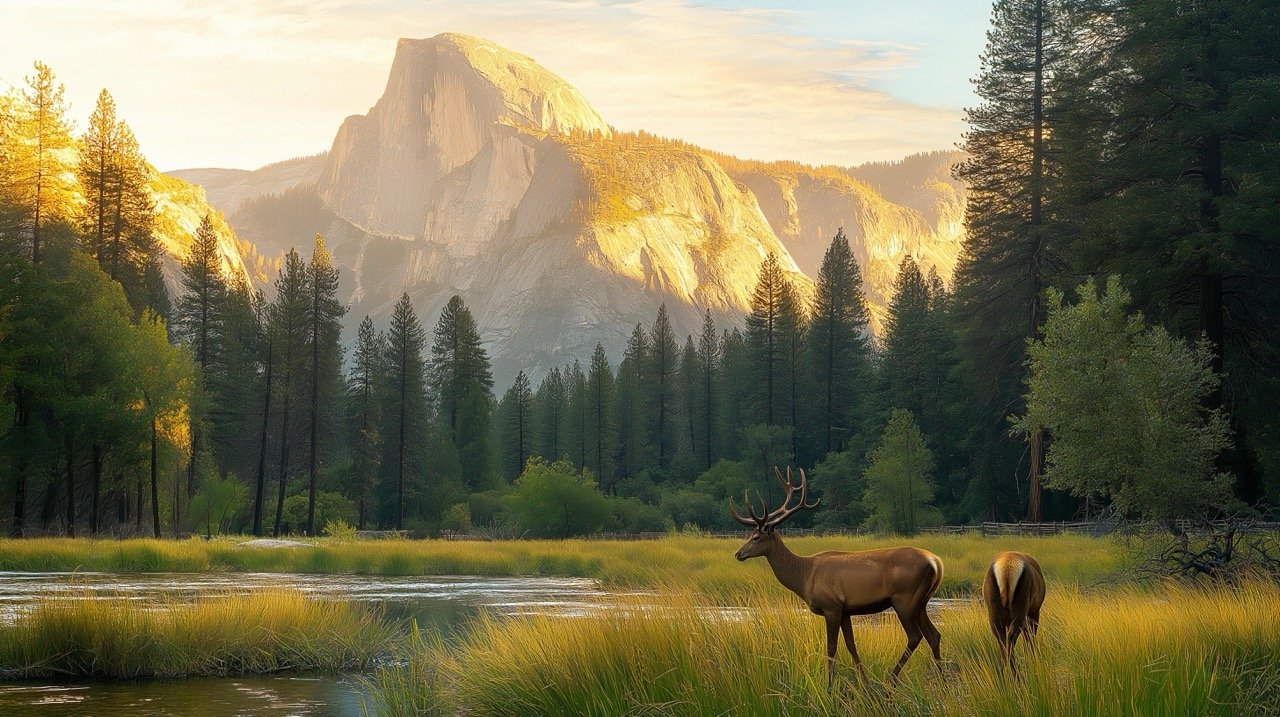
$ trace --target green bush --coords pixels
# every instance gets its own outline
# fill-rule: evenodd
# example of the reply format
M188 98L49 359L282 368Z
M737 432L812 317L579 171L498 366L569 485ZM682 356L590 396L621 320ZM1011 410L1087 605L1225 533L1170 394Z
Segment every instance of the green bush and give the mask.
M332 521L342 520L348 523L355 523L357 519L357 511L354 502L341 494L319 490L316 497L316 508L315 523L318 527L327 525ZM283 509L283 522L288 525L288 532L299 533L305 531L307 520L308 498L306 493L286 497Z
M472 526L471 516L469 507L467 503L456 503L448 508L443 515L441 519L441 530L462 533L467 533L471 532Z
M609 509L612 517L611 526L617 530L630 533L653 532L663 532L674 529L674 524L669 514L659 507L647 504L636 498L614 498L609 500Z
M577 535L585 535L601 530L610 517L609 501L599 490L587 471L578 474L568 461L548 462L540 458L531 458L507 499L514 521L519 528L534 537L566 538Z

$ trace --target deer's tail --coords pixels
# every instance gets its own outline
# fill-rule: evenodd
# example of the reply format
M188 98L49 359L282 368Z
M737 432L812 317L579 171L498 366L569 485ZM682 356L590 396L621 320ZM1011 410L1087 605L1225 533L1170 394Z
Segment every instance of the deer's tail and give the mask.
M943 578L944 571L942 561L938 556L928 553L928 560L932 567L934 572L934 577L928 594L931 596L936 592L940 585Z
M1007 609L1011 608L1013 597L1020 579L1025 569L1025 563L1019 555L1010 554L1000 555L993 567L994 574L998 589L1001 605Z

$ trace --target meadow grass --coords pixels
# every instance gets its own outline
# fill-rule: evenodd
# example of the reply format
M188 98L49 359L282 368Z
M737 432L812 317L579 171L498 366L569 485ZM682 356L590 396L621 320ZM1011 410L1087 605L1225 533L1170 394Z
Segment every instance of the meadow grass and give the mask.
M0 570L17 571L193 572L218 571L289 572L328 574L410 575L555 576L595 578L610 586L663 588L671 586L723 597L776 584L763 560L741 565L732 557L742 540L679 534L653 540L623 541L614 540L512 541L382 540L359 541L309 540L306 548L241 547L242 538L171 540L105 540L50 538L0 541ZM946 573L940 596L974 594L994 553L1014 548L1035 554L1052 580L1085 584L1111 576L1124 567L1126 550L1114 540L1070 534L1050 537L917 536L912 538L845 536L788 538L788 546L801 555L826 550L856 550L906 544L927 548L943 558Z
M1254 584L1230 591L1167 586L1086 592L1054 584L1045 603L1038 651L1018 654L1025 678L1013 681L998 666L998 653L981 607L975 600L944 611L938 620L946 671L939 677L924 645L911 660L897 689L859 683L842 645L835 689L827 689L822 622L779 587L745 592L746 612L717 610L717 602L692 589L666 597L660 610L619 598L606 611L575 619L548 616L484 617L453 643L421 639L409 663L384 670L369 681L368 713L383 715L846 715L1226 715L1267 713L1280 701L1280 588L1273 584ZM896 620L883 614L855 624L858 649L874 682L884 679L906 642Z
M300 670L331 671L366 668L395 650L403 637L376 611L360 604L317 601L294 591L276 589L246 594L225 594L159 605L121 598L96 599L88 597L44 600L0 628L0 680L58 676L122 678L204 676Z

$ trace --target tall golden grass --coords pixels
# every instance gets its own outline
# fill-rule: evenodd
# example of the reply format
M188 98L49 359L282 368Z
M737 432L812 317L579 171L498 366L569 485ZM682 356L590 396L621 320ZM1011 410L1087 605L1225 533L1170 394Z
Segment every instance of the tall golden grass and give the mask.
M308 541L311 547L294 549L239 547L244 538L206 540L99 540L54 538L0 541L0 570L41 571L172 572L235 571L369 574L374 575L534 575L596 578L609 585L661 587L670 584L710 594L732 596L743 590L770 587L776 583L764 560L741 565L731 558L742 541L735 539L676 534L655 540L476 541L400 540L343 542L321 539ZM807 537L787 539L788 546L800 554L829 550L855 550L905 544L927 548L943 558L946 573L940 596L976 593L991 557L1000 550L1021 550L1037 556L1049 577L1060 582L1089 582L1112 574L1123 567L1125 550L1111 540L1075 535L1048 537L919 536L914 538L880 537Z
M1280 700L1280 587L1258 583L1233 591L1164 587L1153 590L1123 589L1088 594L1060 584L1050 588L1037 652L1020 655L1024 679L1015 681L1000 670L996 646L977 601L946 609L939 618L946 671L940 677L923 647L911 660L898 689L858 683L842 646L836 689L826 687L823 623L780 589L749 591L746 613L720 611L704 594L688 590L665 599L663 609L647 608L621 598L608 611L578 620L541 616L483 619L454 645L421 640L410 663L384 671L370 682L369 713L389 715L850 715L1234 715L1275 713ZM880 616L855 625L859 651L872 677L883 679L902 650L905 638L895 620Z
M252 593L208 596L192 602L174 602L158 605L121 598L95 599L88 597L47 599L0 628L0 679L64 676L122 678L200 676L274 672L285 670L332 670L363 669L394 651L401 638L379 613L361 604L314 601L295 591L279 589Z

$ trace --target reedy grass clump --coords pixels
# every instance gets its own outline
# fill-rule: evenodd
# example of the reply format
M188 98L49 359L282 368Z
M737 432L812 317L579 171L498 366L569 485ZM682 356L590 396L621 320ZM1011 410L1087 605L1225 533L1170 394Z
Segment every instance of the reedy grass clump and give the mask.
M299 592L280 589L252 593L215 595L187 603L148 604L124 598L45 600L18 616L13 623L0 625L0 679L64 676L120 678L206 676L298 670L330 671L365 668L393 651L402 639L377 611L363 605L308 599Z
M1024 680L1014 681L999 670L996 644L977 601L943 611L939 623L946 673L940 678L924 645L912 659L897 690L859 684L842 644L836 689L826 688L823 622L778 588L747 594L748 613L721 612L703 595L687 591L665 600L658 610L620 598L605 612L578 620L539 616L504 619L485 617L453 645L421 641L411 662L385 671L371 682L370 712L388 715L850 715L1213 715L1252 714L1280 699L1280 670L1273 659L1280 649L1280 587L1255 583L1237 591L1201 590L1172 586L1152 591L1125 589L1089 594L1060 584L1050 587L1037 653L1018 652ZM890 613L854 625L859 651L873 679L883 680L903 647L905 637Z
M0 541L0 570L39 571L174 572L234 571L368 574L373 575L544 575L595 578L609 585L633 587L675 586L730 598L745 589L771 588L776 582L763 560L743 566L731 559L741 540L678 534L655 540L474 541L410 540L341 541L305 538L309 547L288 549L238 546L242 539L188 540L98 540L54 538ZM801 554L830 550L856 550L907 544L927 548L943 558L946 575L940 592L943 596L975 593L994 553L1011 548L1035 554L1051 580L1085 582L1111 574L1123 565L1123 549L1112 540L1076 535L1050 537L990 538L975 536L859 537L807 537L787 539L789 547Z

